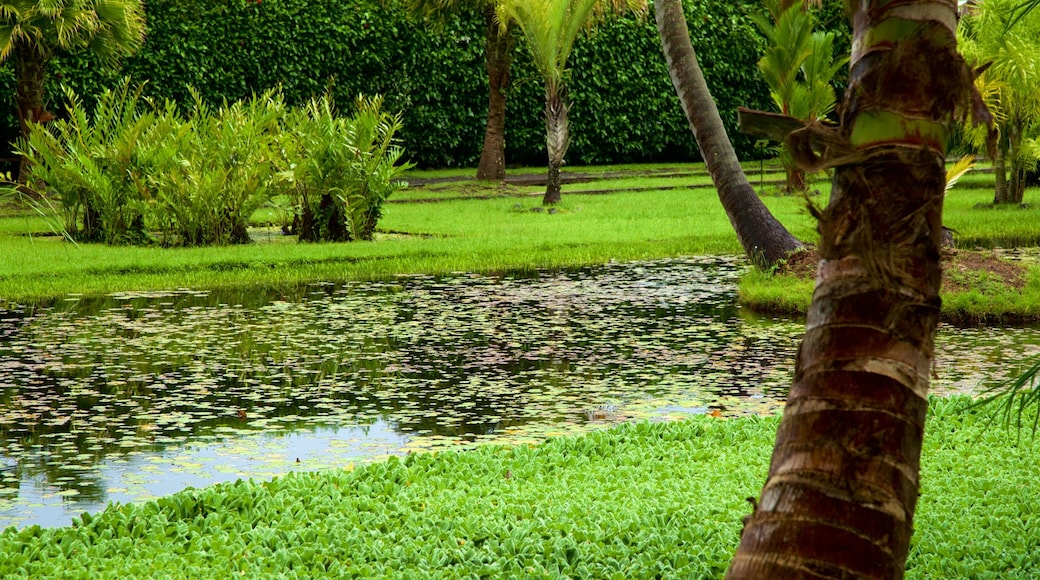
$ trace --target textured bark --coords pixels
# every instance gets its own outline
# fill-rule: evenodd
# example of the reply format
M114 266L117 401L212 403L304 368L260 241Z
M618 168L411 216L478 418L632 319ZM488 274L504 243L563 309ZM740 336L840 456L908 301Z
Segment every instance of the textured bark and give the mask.
M873 0L855 3L850 81L837 134L849 145L831 164L836 167L830 203L821 215L818 277L793 382L775 444L767 480L753 512L748 518L727 578L902 578L919 487L919 465L939 309L941 220L944 185L945 129L971 92L971 72L956 52L954 0L892 1ZM895 24L872 36L883 24ZM934 129L934 134L910 129Z
M14 47L13 57L16 79L16 100L21 137L27 138L30 122L43 123L55 117L44 108L44 83L47 59L45 55L29 45L19 42ZM28 160L22 156L19 167L18 182L25 184L28 176Z
M548 161L547 187L543 199L543 205L553 205L561 202L561 190L560 171L569 143L569 133L567 115L569 108L566 95L566 89L561 87L554 90L547 86L546 91L546 106L545 115Z
M723 125L721 118L696 59L680 0L655 0L654 4L657 26L672 81L725 211L748 258L759 267L767 268L803 246L769 211L758 197L745 175Z
M1002 149L998 147L995 152L993 164L994 166L995 182L994 205L1008 203L1008 188L1006 171L1005 156Z
M486 30L486 55L489 86L489 103L486 130L481 155L478 166L477 179L486 180L502 180L505 176L505 125L506 97L505 90L508 84L512 60L513 36L512 31L500 32L493 5L489 4L485 10Z

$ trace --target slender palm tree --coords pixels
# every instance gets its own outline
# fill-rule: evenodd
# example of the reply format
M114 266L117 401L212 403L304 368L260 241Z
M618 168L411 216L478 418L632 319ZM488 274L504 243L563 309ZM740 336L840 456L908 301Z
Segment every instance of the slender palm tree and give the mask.
M567 115L570 107L567 95L567 62L578 36L592 27L605 15L630 10L641 12L646 10L646 0L500 0L497 10L500 25L504 27L513 21L519 27L534 62L545 83L546 106L545 111L546 136L548 155L548 185L542 201L544 205L557 204L561 199L560 171L570 139Z
M805 163L835 167L830 203L818 213L820 238L817 282L789 396L776 439L767 480L742 533L740 544L728 571L728 578L902 578L919 488L919 465L940 300L940 248L947 136L958 115L969 114L978 122L991 122L973 83L974 73L956 50L957 0L866 0L849 4L854 23L849 85L837 129L805 128L790 136L792 142L804 144Z
M477 179L501 181L505 176L505 135L506 91L509 81L515 42L515 23L508 21L502 27L496 17L496 0L407 0L407 5L414 14L435 20L442 19L449 15L471 10L478 10L483 14L485 25L485 50L489 89L489 100L485 134L477 171Z
M107 64L115 63L119 58L137 50L143 42L145 30L144 10L142 0L11 0L0 3L0 61L13 58L16 77L16 97L21 133L25 138L30 123L46 121L53 117L45 108L44 81L48 62L58 54L85 50L90 51ZM23 157L18 179L25 179L25 161Z
M654 0L655 15L663 50L668 63L670 75L691 128L726 213L748 258L757 265L766 268L802 248L802 244L769 212L748 181L726 132L717 108L696 59L680 0Z

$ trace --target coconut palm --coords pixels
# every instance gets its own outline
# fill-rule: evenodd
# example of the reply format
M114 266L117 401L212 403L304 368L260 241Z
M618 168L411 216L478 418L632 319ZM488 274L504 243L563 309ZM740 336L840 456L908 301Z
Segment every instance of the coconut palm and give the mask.
M515 38L515 24L507 21L503 28L496 19L496 0L407 0L406 4L413 13L435 21L441 20L450 14L455 14L469 10L476 10L482 13L485 21L485 50L489 89L489 101L485 135L477 172L477 180L502 180L505 176L505 135L506 91L509 81Z
M561 196L560 171L569 142L569 130L567 116L570 106L567 96L567 62L578 36L592 27L607 14L630 10L641 12L646 10L646 0L500 0L497 10L500 26L504 28L514 21L519 28L534 62L545 83L546 106L545 111L546 136L548 155L548 183L542 204L549 205L559 203Z
M757 265L767 268L802 248L802 244L769 212L748 181L726 132L717 108L707 86L694 52L680 0L655 0L655 16L663 49L672 80L722 204L748 258Z
M145 31L144 10L142 0L11 0L0 3L0 61L10 58L14 61L16 80L16 100L22 137L27 135L29 123L44 122L54 117L45 108L44 82L48 63L55 55L87 49L105 63L114 63L122 56L132 53L142 45ZM23 158L19 179L24 180L25 162Z
M1040 146L1036 139L1040 131L1040 61L1040 12L1021 12L1022 7L1018 0L986 0L971 7L962 21L960 42L964 55L975 64L993 63L976 79L980 89L990 96L989 103L997 119L998 140L993 159L996 176L994 203L1022 203L1027 172L1033 170L1040 159ZM976 145L981 147L985 141L985 132L975 131L971 134ZM1016 26L1006 28L1005 23L1016 19Z
M832 192L827 208L818 212L820 237L817 282L789 396L778 431L766 483L747 520L728 578L903 578L919 487L919 465L940 300L940 248L947 137L960 113L970 113L977 122L991 121L973 84L974 73L956 50L956 0L863 1L852 3L853 39L849 82L837 130L811 126L792 133L791 142L806 145L799 151L806 164L835 168Z

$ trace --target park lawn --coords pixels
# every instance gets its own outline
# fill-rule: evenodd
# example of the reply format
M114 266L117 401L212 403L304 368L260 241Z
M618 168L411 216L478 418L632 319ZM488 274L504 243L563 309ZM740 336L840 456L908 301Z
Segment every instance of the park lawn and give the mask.
M739 539L741 522L764 479L779 417L714 418L706 415L679 422L629 424L583 436L554 439L537 446L485 447L473 451L418 454L338 470L292 474L266 482L244 481L185 491L143 504L111 506L99 514L81 516L69 528L9 528L0 535L0 575L6 578L58 578L189 577L193 578L367 576L398 578L517 577L546 578L720 578ZM922 488L907 571L907 578L1036 578L1040 573L1040 502L1034 490L1040 475L1036 441L989 422L983 410L966 410L968 399L932 399L923 452Z

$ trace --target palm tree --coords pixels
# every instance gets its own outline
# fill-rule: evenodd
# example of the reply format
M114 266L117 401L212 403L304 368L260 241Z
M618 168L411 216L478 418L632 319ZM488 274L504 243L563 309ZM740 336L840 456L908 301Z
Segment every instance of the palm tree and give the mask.
M447 15L475 9L482 13L485 21L485 44L486 64L489 86L489 101L485 135L477 172L477 179L501 181L505 176L505 137L506 87L508 86L515 42L515 23L508 21L504 27L500 25L496 16L496 0L408 0L407 4L412 13L435 20L442 19Z
M1033 170L1040 159L1040 144L1035 140L1040 129L1040 94L1037 90L1040 78L1040 13L1023 12L1018 0L987 0L971 7L962 21L960 41L963 53L975 64L991 63L976 81L980 89L990 97L988 101L996 118L999 138L993 157L996 180L994 203L1022 203L1027 172ZM985 131L972 131L973 142L981 148L985 142ZM1017 24L1013 27L1004 28L1013 18Z
M663 50L667 60L670 75L722 204L744 250L750 261L766 269L804 246L770 213L749 183L729 139L714 101L708 89L694 52L680 0L654 0L655 15Z
M44 122L54 117L45 108L44 83L47 65L52 58L62 53L84 50L90 51L106 64L113 64L122 56L132 53L142 45L145 31L144 10L142 0L13 0L0 3L0 62L13 57L16 79L16 100L22 138L27 135L30 123ZM24 181L26 164L23 157L18 178Z
M813 31L814 19L801 0L767 0L766 5L770 18L755 14L751 16L769 42L764 55L758 62L758 67L770 89L771 96L783 115L809 121L820 120L833 111L837 101L831 81L845 63L845 59L833 59L833 46L836 35L832 32ZM786 175L786 188L789 193L806 191L805 172L794 163L789 152L784 148L781 157Z
M575 42L582 31L590 29L605 14L631 10L639 12L646 10L646 0L501 0L497 10L500 26L504 27L513 21L519 27L530 51L534 63L545 83L546 106L545 111L546 136L548 155L548 185L542 201L544 205L557 204L561 199L560 171L569 142L569 130L567 116L570 105L568 101L566 83L568 74L567 63Z
M947 137L957 115L971 114L977 123L991 121L973 84L974 73L956 50L956 0L868 1L849 3L854 13L850 80L837 129L807 128L790 137L808 146L803 150L814 163L835 168L830 204L819 213L820 255L816 287L790 393L777 436L766 483L746 522L738 549L728 571L728 578L902 578L905 567L919 487L919 465L940 300L940 248Z

